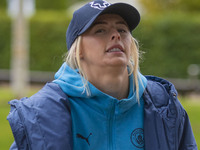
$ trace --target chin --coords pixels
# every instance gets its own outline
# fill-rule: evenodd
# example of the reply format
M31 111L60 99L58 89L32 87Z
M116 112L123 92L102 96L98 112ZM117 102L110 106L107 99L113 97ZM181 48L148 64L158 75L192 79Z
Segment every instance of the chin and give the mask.
M120 67L124 67L122 66L127 67L128 63L127 62L117 61L115 62L111 62L106 64L110 66L117 67L117 66Z

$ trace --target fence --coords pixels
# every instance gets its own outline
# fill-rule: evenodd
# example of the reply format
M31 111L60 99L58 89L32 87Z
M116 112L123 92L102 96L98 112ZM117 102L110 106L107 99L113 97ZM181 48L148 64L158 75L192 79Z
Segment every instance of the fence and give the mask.
M198 94L200 94L200 80L198 79L187 79L169 78L165 78L169 81L174 84L176 88L179 93L180 94L184 95L189 93L194 92ZM35 71L31 71L30 74L30 83L33 84L44 84L44 83L52 81L54 78L54 72L49 72ZM10 81L10 71L8 70L4 70L0 69L0 84L3 83L9 83Z

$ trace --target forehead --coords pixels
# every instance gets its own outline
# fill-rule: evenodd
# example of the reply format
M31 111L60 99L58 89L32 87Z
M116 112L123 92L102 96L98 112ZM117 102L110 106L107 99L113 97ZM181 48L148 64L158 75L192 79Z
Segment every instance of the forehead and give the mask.
M103 21L108 22L114 22L123 24L127 26L128 26L125 20L120 16L116 14L105 14L101 15L98 17L97 18L94 22L93 24L95 24L99 22L105 22Z

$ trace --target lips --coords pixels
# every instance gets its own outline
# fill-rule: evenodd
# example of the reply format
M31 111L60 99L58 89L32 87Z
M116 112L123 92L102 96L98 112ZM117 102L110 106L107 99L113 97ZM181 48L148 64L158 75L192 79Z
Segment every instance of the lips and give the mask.
M122 46L120 45L115 45L111 47L105 52L124 52L124 50Z

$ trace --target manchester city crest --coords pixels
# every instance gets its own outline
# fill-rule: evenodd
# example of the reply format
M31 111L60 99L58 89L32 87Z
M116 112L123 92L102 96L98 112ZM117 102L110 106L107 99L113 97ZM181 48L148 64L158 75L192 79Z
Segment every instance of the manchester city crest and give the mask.
M143 129L139 128L135 129L131 134L131 137L130 138L133 145L138 148L144 148L144 134Z

